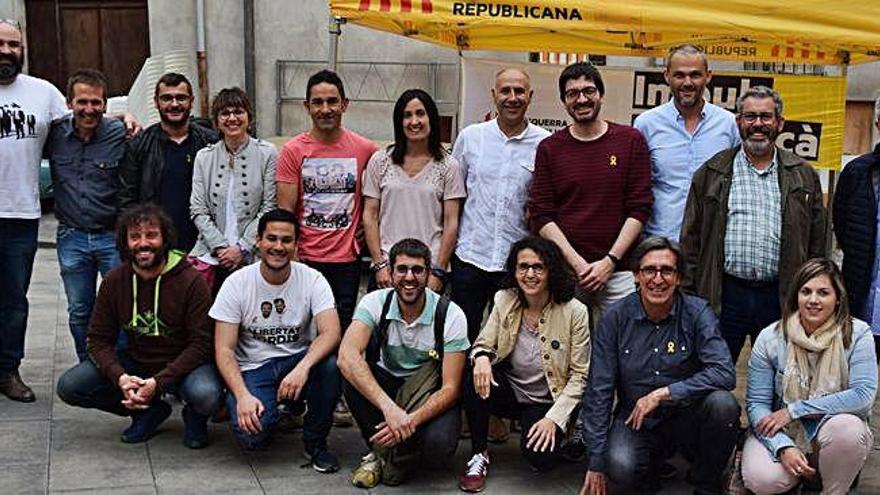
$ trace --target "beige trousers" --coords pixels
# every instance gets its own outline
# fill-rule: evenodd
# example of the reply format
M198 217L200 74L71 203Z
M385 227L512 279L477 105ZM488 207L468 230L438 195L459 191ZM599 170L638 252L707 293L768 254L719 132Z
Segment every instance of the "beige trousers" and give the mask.
M873 444L873 436L865 421L851 414L838 414L826 421L819 430L816 439L819 446L818 468L823 484L823 495L831 495L846 494L853 481L862 468ZM786 471L781 462L775 462L765 447L754 435L750 435L745 443L742 460L742 475L745 486L757 495L774 494L786 492L798 484L800 478Z

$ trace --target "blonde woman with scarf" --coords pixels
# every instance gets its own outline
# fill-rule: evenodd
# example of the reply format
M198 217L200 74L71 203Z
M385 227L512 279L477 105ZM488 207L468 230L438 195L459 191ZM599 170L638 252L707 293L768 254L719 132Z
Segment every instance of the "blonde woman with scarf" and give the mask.
M873 437L867 424L877 387L877 365L871 330L867 324L850 316L846 293L838 267L828 259L808 260L797 272L784 306L782 320L764 329L755 343L749 362L746 403L751 429L743 450L742 473L746 488L759 495L787 492L806 478L822 477L823 494L845 494L860 471L873 444Z

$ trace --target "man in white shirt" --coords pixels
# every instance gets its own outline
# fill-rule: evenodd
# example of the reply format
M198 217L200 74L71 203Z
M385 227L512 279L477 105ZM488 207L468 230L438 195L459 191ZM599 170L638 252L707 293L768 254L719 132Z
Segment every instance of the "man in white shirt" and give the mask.
M60 91L47 81L23 74L24 47L21 29L17 21L0 20L0 251L3 255L0 259L0 327L0 392L13 400L32 403L35 399L33 391L22 381L18 369L24 354L25 333L29 307L26 295L28 290L36 251L40 208L38 187L40 161L51 121L68 114L66 102Z
M526 114L533 94L528 73L520 69L504 68L497 72L491 93L497 110L497 117L489 121L471 125L461 131L454 145L453 154L460 162L467 189L467 194L460 225L458 242L452 262L452 300L462 308L468 321L468 337L471 342L476 340L487 304L491 302L504 274L504 264L513 243L527 236L529 232L525 220L525 209L534 170L534 161L537 144L551 133L527 121Z
M266 213L259 221L256 246L261 254L261 260L232 273L223 284L208 315L216 320L215 347L217 366L227 385L227 404L233 429L239 442L248 449L258 448L268 441L280 418L278 403L305 401L308 407L304 419L303 434L306 454L315 470L327 473L339 470L338 458L327 450L327 440L332 424L334 408L341 395L341 379L336 364L335 353L341 339L341 332L332 292L326 279L316 270L292 260L296 251L297 220L292 212L278 209ZM315 323L317 335L312 339L310 328ZM274 310L265 310L270 303Z

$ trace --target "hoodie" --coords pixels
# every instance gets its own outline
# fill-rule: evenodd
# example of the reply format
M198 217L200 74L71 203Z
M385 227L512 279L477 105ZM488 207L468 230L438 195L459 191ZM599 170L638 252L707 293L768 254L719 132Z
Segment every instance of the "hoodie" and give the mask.
M100 371L115 384L125 371L117 356L116 345L120 329L125 332L128 340L126 353L157 381L158 391L164 391L168 386L179 382L194 369L209 361L213 353L213 334L207 314L210 306L210 292L202 276L185 260L182 252L172 250L168 254L165 266L158 278L145 281L135 273L130 263L125 263L109 272L101 284L89 325L87 340L88 353Z

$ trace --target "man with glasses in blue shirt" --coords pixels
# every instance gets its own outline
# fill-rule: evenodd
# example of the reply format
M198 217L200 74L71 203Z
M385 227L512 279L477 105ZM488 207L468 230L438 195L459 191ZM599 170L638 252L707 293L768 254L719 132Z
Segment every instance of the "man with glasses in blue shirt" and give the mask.
M689 478L697 494L721 494L721 474L738 436L739 405L730 391L735 387L735 370L727 348L719 333L717 319L705 300L684 294L678 289L685 263L679 243L654 235L646 239L635 249L634 258L638 260L636 275L639 290L608 309L592 336L591 363L581 411L584 428L583 438L589 450L589 462L582 492L588 495L606 495L609 478L627 494L639 489L651 491L658 489L660 465L672 448L682 451L687 459L694 459Z
M737 145L741 142L733 113L705 100L704 93L712 77L706 54L694 45L684 44L671 49L667 58L664 76L672 95L671 100L639 115L634 122L634 126L641 131L647 142L651 156L654 207L645 229L646 235L657 235L677 240L681 224L688 192L693 174L705 161L720 151Z

